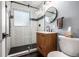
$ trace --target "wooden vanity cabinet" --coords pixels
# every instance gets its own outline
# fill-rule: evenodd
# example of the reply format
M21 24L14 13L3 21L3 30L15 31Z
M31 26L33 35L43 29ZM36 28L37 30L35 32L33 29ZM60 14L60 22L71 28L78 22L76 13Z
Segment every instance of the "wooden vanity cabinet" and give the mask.
M46 57L48 53L52 51L56 51L57 49L57 33L51 32L53 33L43 33L37 32L37 48L40 53L44 56Z

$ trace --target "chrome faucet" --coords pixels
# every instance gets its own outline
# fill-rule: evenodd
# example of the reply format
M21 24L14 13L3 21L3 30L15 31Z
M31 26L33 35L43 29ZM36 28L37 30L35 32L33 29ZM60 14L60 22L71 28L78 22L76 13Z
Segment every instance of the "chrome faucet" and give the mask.
M50 32L50 26L46 26L46 31L49 32Z

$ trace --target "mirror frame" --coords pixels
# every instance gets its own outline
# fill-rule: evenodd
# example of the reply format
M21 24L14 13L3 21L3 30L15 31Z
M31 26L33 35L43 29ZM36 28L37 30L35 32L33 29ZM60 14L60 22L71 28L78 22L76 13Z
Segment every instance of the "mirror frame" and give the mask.
M52 23L56 20L56 19L58 15L58 11L55 7L51 6L56 9L56 14L55 18L51 21L49 22ZM51 7L50 6L50 8L51 8ZM46 10L46 12L47 12L47 11Z
M37 21L43 18L45 18L45 13L44 15L36 19L32 18L29 19L31 20ZM49 22L52 23L56 20L56 19L58 15L58 10L54 7L56 10L56 14L55 18L51 21Z

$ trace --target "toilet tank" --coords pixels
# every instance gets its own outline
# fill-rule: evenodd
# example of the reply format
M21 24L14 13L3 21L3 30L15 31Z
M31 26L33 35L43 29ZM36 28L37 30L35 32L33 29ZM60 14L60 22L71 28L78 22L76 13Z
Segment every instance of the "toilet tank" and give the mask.
M58 40L59 44L60 50L64 53L70 56L73 56L78 57L79 55L79 38L71 38L63 36L58 36L59 42Z

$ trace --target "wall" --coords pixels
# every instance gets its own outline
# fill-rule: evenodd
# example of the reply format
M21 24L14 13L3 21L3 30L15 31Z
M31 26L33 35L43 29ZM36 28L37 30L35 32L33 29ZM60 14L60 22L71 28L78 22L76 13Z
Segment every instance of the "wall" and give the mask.
M58 29L56 27L55 31L56 29L59 31L57 32L64 33L62 32L67 31L67 30L70 25L72 29L71 30L73 33L74 37L79 37L79 32L78 34L79 28L78 26L79 22L79 15L78 17L79 13L79 9L78 5L79 7L79 2L75 2L74 0L74 2L72 1L68 2L70 1L59 1L61 2L57 2L53 5L57 8L58 12L59 15L57 16L60 17L64 16L65 17L63 23L64 21L64 24L63 29L60 30ZM55 25L56 25L56 24L55 23Z
M44 31L44 18L39 20L38 21L38 31ZM39 25L40 23L40 27Z
M79 26L78 28L79 22L79 9L78 5L79 7L79 2L77 1L78 2L73 1L75 2L71 1L55 1L53 4L53 6L57 8L58 12L58 18L63 16L64 17L64 21L62 22L64 22L63 29L58 29L56 24L56 20L55 22L51 24L52 31L55 31L61 34L63 34L66 30L67 32L67 30L70 25L72 29L71 30L73 33L74 38L75 37L79 37L79 31L78 33L79 29ZM40 21L40 23L41 23L41 22Z
M30 23L29 26L14 26L14 19L11 19L11 47L13 47L25 45L33 43L36 43L36 35L37 25L37 21L31 21L30 19ZM34 9L33 9L29 7L29 8L25 6L16 4L17 3L12 3L12 16L13 14L13 10L15 9L16 10L29 11L33 14L35 13L32 13ZM32 17L32 16L31 15L31 17Z
M36 43L36 37L37 27L37 23L38 25L37 21L31 21L31 28L32 32L31 30L32 37L30 38L32 38L31 43Z

